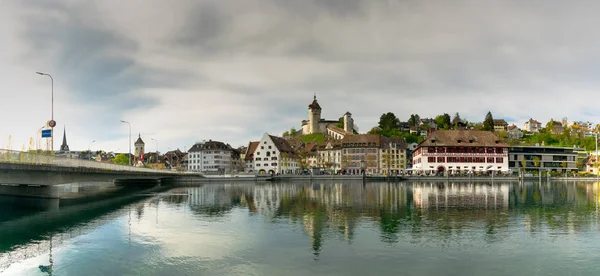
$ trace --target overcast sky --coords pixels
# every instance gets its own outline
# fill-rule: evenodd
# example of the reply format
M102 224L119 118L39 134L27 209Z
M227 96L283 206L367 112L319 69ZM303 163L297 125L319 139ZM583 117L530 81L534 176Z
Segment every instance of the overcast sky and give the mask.
M349 110L362 132L376 125L380 114L390 111L405 121L413 112L425 117L458 112L471 121L482 121L487 111L521 127L529 117L545 122L552 118L598 122L600 93L600 32L599 1L513 1L321 0L220 0L194 1L114 0L80 1L5 0L0 3L0 75L1 107L0 148L8 147L10 134L12 149L21 149L50 116L50 78L34 74L40 70L54 75L56 135L55 150L60 146L64 126L72 150L87 149L92 140L92 149L127 151L128 128L120 119L131 122L134 140L140 132L149 150L156 150L155 138L161 151L188 146L202 139L220 140L235 146L246 145L249 140L258 140L264 132L278 135L291 127L300 128L301 120L307 119L307 106L316 92L325 119L336 119Z

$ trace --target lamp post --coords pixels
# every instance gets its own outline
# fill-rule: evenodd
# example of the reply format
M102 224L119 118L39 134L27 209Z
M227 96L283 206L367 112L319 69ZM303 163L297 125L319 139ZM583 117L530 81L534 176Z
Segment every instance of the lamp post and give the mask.
M157 155L156 159L156 163L158 163L158 155L159 155L158 151L159 153L158 148L158 141L156 139L152 138L150 139L154 141L155 141L156 147L156 155Z
M50 74L39 72L35 72L39 75L44 75L50 77L51 81L51 122L50 126L52 130L51 131L51 151L52 153L54 149L53 146L53 140L54 134L53 129L56 123L55 122L53 118L54 112L54 107L53 102L54 104L53 89L53 78Z
M91 159L91 144L97 142L94 140L90 142L88 146L88 159Z
M129 160L129 166L133 165L131 163L131 126L129 122L122 120L121 121L121 122L127 124L129 127L129 152L128 156Z

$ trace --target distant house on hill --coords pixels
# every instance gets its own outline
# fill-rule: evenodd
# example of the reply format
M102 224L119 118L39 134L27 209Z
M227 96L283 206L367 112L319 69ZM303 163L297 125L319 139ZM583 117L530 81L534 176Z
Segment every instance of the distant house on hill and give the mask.
M542 126L542 124L538 121L531 118L526 122L525 121L524 130L531 133L537 133L541 130Z
M508 126L508 123L503 119L495 119L494 121L493 119L494 127L494 131L506 131Z

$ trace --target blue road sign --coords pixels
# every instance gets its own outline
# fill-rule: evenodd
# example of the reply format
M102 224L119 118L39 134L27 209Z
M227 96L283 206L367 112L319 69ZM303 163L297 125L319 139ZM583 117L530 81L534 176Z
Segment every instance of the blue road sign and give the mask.
M52 130L50 129L45 129L44 131L43 129L41 133L42 137L43 138L50 138L51 136L51 134Z

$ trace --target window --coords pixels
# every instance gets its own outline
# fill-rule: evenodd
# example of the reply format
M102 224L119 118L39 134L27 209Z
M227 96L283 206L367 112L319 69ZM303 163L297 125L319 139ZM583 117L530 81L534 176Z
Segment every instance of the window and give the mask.
M274 151L271 152L274 154L276 154L276 152Z
M260 152L256 152L257 155L260 155Z
M473 158L472 157L468 157L467 160L468 163L472 163L473 162Z
M264 146L261 146L261 149L264 149Z
M271 163L271 166L277 166L277 163Z
M271 149L272 147L273 146L268 146L268 149Z
M496 159L496 163L503 163L503 158L501 157L497 157Z
M261 158L258 157L254 160L258 161L261 161Z
M460 157L459 161L460 160L459 162L461 163L465 163L466 162L466 158L464 157Z
M270 165L267 163L264 164L265 167Z
M257 168L258 167L262 166L260 164L256 164Z
M496 153L501 154L503 153L503 148L497 148L496 151Z
M428 157L428 162L432 163L436 161L435 157Z
M272 157L271 160L277 160L277 157Z
M494 163L494 158L492 157L488 157L487 159L487 163Z
M445 157L437 157L437 162L440 163L445 163Z

